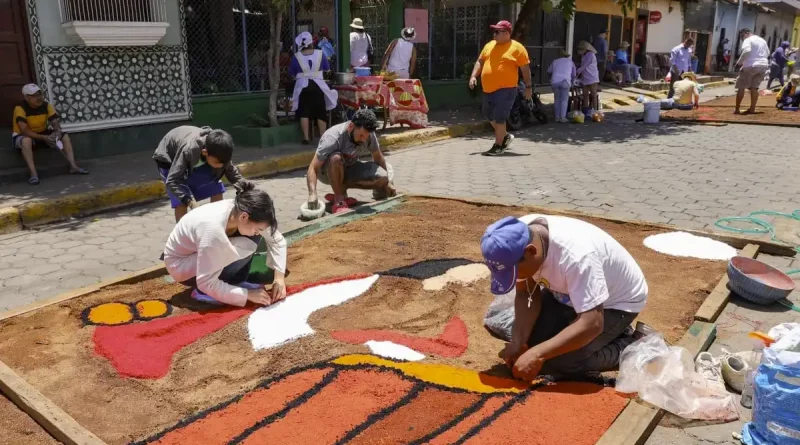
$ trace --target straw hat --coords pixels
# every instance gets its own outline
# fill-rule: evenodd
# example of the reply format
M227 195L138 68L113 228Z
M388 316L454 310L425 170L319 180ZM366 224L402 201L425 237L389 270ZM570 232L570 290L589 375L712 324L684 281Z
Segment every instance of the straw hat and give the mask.
M622 41L620 45L621 48L629 48L631 46L629 42L625 41Z
M590 51L595 53L597 52L596 50L589 42L585 41L581 41L578 45L577 50L580 51Z
M690 78L691 80L695 82L697 81L696 74L693 72L684 72L681 76L682 79Z
M351 28L363 30L364 28L362 19L358 18L354 18L350 26Z
M796 86L800 86L800 75L796 74L792 74L789 78L789 80L792 84Z
M401 35L405 40L412 41L416 38L416 32L415 28L411 27L406 27L401 31Z

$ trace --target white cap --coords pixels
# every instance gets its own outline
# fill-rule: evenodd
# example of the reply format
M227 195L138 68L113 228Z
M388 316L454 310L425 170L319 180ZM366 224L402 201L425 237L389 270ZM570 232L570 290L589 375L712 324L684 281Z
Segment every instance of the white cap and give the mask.
M37 93L41 91L41 89L38 85L34 84L26 84L22 89L22 93L27 96L36 94Z

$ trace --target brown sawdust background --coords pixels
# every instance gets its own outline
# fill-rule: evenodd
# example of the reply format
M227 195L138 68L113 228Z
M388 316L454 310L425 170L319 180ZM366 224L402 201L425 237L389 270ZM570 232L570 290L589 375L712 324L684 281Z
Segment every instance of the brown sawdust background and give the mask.
M140 439L247 390L264 380L298 366L322 361L345 354L369 352L365 346L343 344L332 339L328 332L339 329L391 329L422 336L437 336L451 317L457 314L468 326L469 346L465 354L457 358L430 357L426 360L482 371L502 369L497 354L503 343L490 337L482 326L483 313L492 300L486 279L469 286L453 285L437 292L425 292L420 281L382 276L373 288L365 294L339 306L320 310L308 319L317 334L271 350L253 352L246 330L247 316L176 353L168 376L158 380L122 379L105 359L94 356L92 338L93 327L84 327L79 315L86 307L108 301L133 302L148 298L173 299L176 315L193 310L184 286L155 279L131 285L117 286L0 322L0 359L83 425L112 445ZM378 272L428 259L464 257L480 262L479 238L487 226L503 216L526 214L525 208L475 205L446 200L412 199L395 210L331 229L294 244L289 250L290 285L365 272ZM645 274L650 290L649 303L639 319L664 332L668 340L676 341L691 323L694 313L725 271L725 263L665 256L643 246L644 237L664 231L653 227L586 219L610 233L635 257ZM11 434L26 434L27 420L5 415L9 408L0 402L0 417L7 417Z

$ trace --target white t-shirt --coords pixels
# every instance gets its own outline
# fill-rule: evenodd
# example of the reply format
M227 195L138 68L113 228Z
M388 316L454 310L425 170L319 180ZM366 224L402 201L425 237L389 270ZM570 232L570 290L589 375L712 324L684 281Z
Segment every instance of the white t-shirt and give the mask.
M752 35L744 40L741 49L743 53L749 51L749 53L743 61L743 68L754 67L765 67L769 66L769 60L770 52L766 41L758 35Z
M218 279L224 268L234 262L252 255L257 249L257 244L245 236L227 237L226 224L234 206L234 200L223 200L204 205L191 211L176 224L167 241L164 252L164 261L168 272L175 281L182 282L196 277L197 287L200 291L221 302L237 306L244 306L247 301L247 289L232 285ZM279 272L285 272L287 257L287 244L281 233L276 230L273 236L268 228L262 235L267 246L267 264L273 269Z
M559 301L574 308L577 313L586 312L602 304L605 309L613 309L631 313L639 313L644 307L647 299L648 287L642 271L636 262L626 249L607 233L592 224L573 218L532 214L519 219L529 225L536 219L542 217L547 221L549 230L549 248L545 261L533 279L542 287L550 290Z
M350 54L351 58L350 62L353 67L361 67L369 65L368 51L370 40L369 35L365 32L359 33L354 31L350 33Z

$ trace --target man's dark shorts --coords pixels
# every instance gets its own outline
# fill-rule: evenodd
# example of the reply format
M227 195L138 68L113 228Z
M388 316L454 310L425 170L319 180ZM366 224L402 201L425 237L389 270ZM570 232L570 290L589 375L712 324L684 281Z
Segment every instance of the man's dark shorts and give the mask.
M193 169L186 182L195 200L200 201L211 198L212 196L224 194L225 190L224 184L214 176L213 170L207 163ZM172 209L182 205L182 201L167 188L167 194L170 199ZM169 169L159 166L158 168L162 181L166 183L169 172Z
M498 123L505 123L509 116L512 107L517 96L517 88L503 88L491 93L483 93L483 110L484 116L488 121Z
M22 150L22 141L26 136L21 134L16 135L12 136L12 147L18 150ZM44 141L38 140L33 140L33 150L39 149L50 148ZM39 134L43 135L48 136L52 134L53 130L48 128L48 129ZM66 135L66 132L62 132L62 135Z
M345 166L344 179L344 184L350 184L363 181L372 181L380 179L384 177L388 177L387 171L373 161L361 161L359 160L352 164ZM317 178L324 184L330 185L330 181L328 173L329 163L326 161Z

